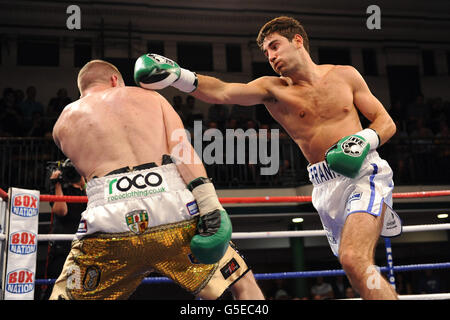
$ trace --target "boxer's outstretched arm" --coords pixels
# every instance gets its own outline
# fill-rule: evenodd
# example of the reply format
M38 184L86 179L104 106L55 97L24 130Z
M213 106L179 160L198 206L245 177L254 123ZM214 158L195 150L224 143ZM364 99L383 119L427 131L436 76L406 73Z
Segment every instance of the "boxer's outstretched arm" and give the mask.
M206 102L216 104L238 104L243 106L247 106L261 104L265 98L269 96L269 92L265 88L264 84L267 80L266 77L259 78L248 83L228 83L214 77L203 75L198 75L198 85L196 90L190 94L195 97Z
M199 99L209 103L222 104L237 104L246 106L260 104L270 96L269 90L271 82L269 77L262 77L248 83L227 83L216 78L203 75L198 75L191 71L180 67L176 62L168 58L154 54L146 54L138 58L135 64L134 77L136 84L143 88L153 90L157 90L172 86L184 92L187 92Z

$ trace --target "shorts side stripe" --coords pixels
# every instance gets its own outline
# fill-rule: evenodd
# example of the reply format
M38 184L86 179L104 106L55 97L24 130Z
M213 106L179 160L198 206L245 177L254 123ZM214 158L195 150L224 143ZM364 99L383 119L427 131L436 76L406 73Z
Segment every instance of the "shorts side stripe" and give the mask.
M378 166L374 163L370 164L372 165L374 169L372 174L370 177L370 187L371 193L370 197L369 204L367 211L371 212L372 210L373 205L375 197L375 186L374 179L376 175L378 172Z
M380 204L380 208L378 214L378 216L381 216L382 211L384 204L384 196L381 200Z

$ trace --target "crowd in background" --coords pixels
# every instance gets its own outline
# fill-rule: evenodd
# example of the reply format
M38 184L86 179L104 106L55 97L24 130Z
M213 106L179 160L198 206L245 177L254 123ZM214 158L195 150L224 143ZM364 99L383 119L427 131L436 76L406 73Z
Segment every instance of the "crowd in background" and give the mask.
M73 101L68 97L67 90L62 88L57 91L55 97L51 98L47 105L39 101L37 88L34 86L28 86L25 91L8 87L3 90L3 94L0 100L0 137L51 137L52 128L57 118L66 105Z
M249 129L253 129L257 131L260 129L280 129L280 135L283 139L288 136L281 126L272 119L270 121L259 119L254 115L255 113L254 107L236 105L230 106L219 104L210 105L206 115L198 110L195 97L188 95L183 103L182 97L177 95L173 97L172 105L180 117L186 129L192 132L195 121L201 121L202 125L202 130L213 129L217 129L223 133L228 129L242 129L245 131Z
M343 299L360 298L359 294L351 286L346 276L341 276L323 277L319 276L315 278L307 278L307 292L298 294L293 284L294 282L284 279L271 280L270 283L265 284L264 290L267 299L276 300L316 300ZM395 287L399 295L428 294L444 293L448 290L445 278L442 277L439 271L429 269L415 272L401 272L395 273Z
M426 100L422 94L419 94L413 102L406 105L401 103L401 101L395 101L389 111L397 126L397 136L400 137L424 138L431 137L438 137L449 138L450 105L450 101L445 101L441 98L431 98Z
M59 88L54 96L46 104L39 100L38 95L38 89L34 86L29 86L25 90L8 87L3 89L2 95L0 98L0 137L47 137L51 133L54 123L66 105L72 103L72 98L68 96L66 88ZM257 122L252 116L252 109L247 107L233 106L231 110L225 105L213 105L209 108L207 118L196 107L196 99L192 96L187 96L184 104L181 96L173 97L172 105L179 115L188 130L192 130L194 125L194 121L202 121L203 129L212 128L216 128L222 131L228 128L235 129L240 128L244 129L253 128L265 128L269 129L269 124L262 124Z
M396 183L406 182L414 175L420 175L421 170L416 170L429 164L445 167L450 154L449 138L450 102L438 97L425 99L424 95L418 95L413 102L406 104L396 100L388 110L397 127L397 132L388 144L387 159L393 168ZM51 137L53 125L65 106L72 102L72 98L68 96L66 88L59 88L46 105L39 100L36 86L29 86L24 90L6 87L0 99L0 137ZM252 107L245 107L237 105L229 106L217 104L211 105L206 113L200 111L193 96L187 96L184 102L182 96L174 96L171 102L187 130L193 131L195 121L201 121L202 130L217 129L224 133L226 129L269 129L279 129L281 139L290 139L285 131L274 121L258 120ZM345 277L319 277L308 280L308 293L301 296L297 295L292 285L283 280L275 280L265 286L265 294L268 299L305 299L312 300L342 298L357 298L358 294L352 289ZM411 273L397 274L396 282L398 293L403 294L436 293L448 290L437 274L430 271L422 271L419 277L412 277ZM280 171L290 166L288 159L282 160ZM363 127L368 125L367 120L362 119ZM441 143L446 147L435 149ZM448 179L444 175L440 178Z
M29 86L25 90L8 87L3 89L3 93L0 99L0 137L44 137L51 131L55 121L66 105L72 102L72 98L68 96L66 88L59 88L53 97L46 104L38 99L38 89L34 86ZM429 137L449 137L450 107L450 101L444 101L441 97L427 99L422 95L418 95L414 102L406 104L396 100L388 110L397 125L397 132L395 137L410 137L414 138ZM205 128L215 128L220 130L240 128L244 129L277 128L282 129L272 121L268 123L255 118L251 107L244 107L237 105L230 107L225 105L215 104L210 106L206 116L196 108L196 99L192 96L187 96L184 103L181 96L174 96L172 104L188 130L193 128L194 121L200 120Z
M438 97L426 99L423 95L419 94L413 102L408 104L403 104L399 101L394 102L389 112L396 124L397 128L397 132L388 144L386 144L384 156L388 161L393 169L395 183L406 184L419 183L423 184L438 183L448 183L450 176L447 170L442 171L441 168L446 168L450 152L450 135L449 131L450 117L450 102Z
M445 166L450 153L449 138L450 102L439 98L426 98L419 94L412 103L395 102L387 108L397 127L397 131L393 138L380 149L380 153L390 164L394 172L394 182L401 184L434 183L445 183L449 179L448 174L434 174L434 169ZM40 101L37 88L32 85L24 90L13 88L4 88L0 101L0 137L51 137L52 128L61 111L73 100L64 88L57 89L54 96L46 104ZM184 98L177 94L170 102L180 117L186 129L192 133L194 139L194 123L201 123L203 133L208 129L217 129L224 133L228 129L254 129L258 134L260 129L267 129L270 136L270 129L278 129L280 140L290 142L290 138L280 125L274 121L262 105L249 107L233 105L212 104L205 113L197 107L195 97L189 95ZM209 174L218 181L219 187L244 187L248 184L264 185L263 177L257 174L258 170L257 165L245 164L243 169L242 165L230 166L206 166ZM280 170L271 180L281 182L281 185L288 186L293 183L292 179L308 180L306 176L291 174L294 170L292 151L295 147L289 146L289 157L280 148ZM294 154L301 163L297 168L298 173L307 163L300 155ZM368 121L361 116L363 127L368 126ZM244 173L248 178L243 177Z

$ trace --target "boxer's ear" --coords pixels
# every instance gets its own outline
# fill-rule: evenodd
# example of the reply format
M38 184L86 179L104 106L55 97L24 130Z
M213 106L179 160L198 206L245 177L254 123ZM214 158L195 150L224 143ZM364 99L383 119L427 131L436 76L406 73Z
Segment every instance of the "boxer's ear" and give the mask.
M303 45L303 37L299 34L295 34L292 40L292 41L294 44L298 49L302 47Z
M111 75L110 79L110 83L112 87L118 87L119 85L119 80L117 76L118 75L113 75L115 74Z

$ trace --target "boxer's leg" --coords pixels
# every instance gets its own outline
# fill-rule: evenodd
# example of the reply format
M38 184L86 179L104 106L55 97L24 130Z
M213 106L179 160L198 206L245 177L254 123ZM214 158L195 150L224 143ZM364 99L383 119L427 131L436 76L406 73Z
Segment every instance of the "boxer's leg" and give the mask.
M133 248L133 236L124 237L111 235L104 238L91 238L74 241L68 257L65 263L61 274L56 281L51 295L49 300L55 300L59 299L68 300L95 300L126 299L133 293L144 277L143 270L143 265L139 263L140 257L139 250Z
M344 225L342 232L339 250L339 259L352 285L359 293L363 299L398 299L396 292L390 284L376 271L374 263L374 257L375 249L383 224L384 213L386 208L384 203L382 213L379 217L363 212L355 212L348 216Z
M252 270L248 271L248 272L232 285L230 289L233 295L236 300L265 300L265 298L255 279Z
M224 257L220 260L216 269L206 285L198 294L199 297L203 299L216 299L220 297L226 289L230 288L235 299L248 299L257 300L264 299L264 297L254 278L253 274L247 265L244 259L237 250L234 244L230 241L230 245Z

